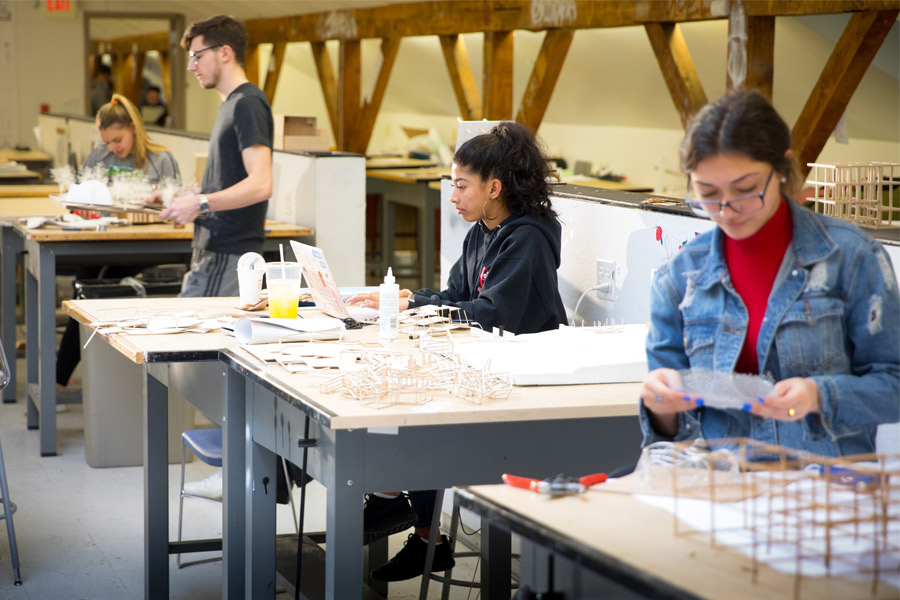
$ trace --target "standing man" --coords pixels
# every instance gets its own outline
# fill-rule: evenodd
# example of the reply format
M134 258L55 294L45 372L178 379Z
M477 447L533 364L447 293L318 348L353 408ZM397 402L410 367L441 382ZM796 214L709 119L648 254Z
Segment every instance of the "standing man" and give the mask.
M264 93L247 79L243 65L248 33L242 23L227 15L219 15L192 23L185 32L180 45L189 53L188 67L203 88L216 90L223 100L209 141L209 151L200 194L176 197L160 217L179 224L195 221L191 268L184 278L180 297L239 296L236 267L239 257L248 251L261 252L264 239L264 224L268 201L273 190L272 153L274 127L271 109Z

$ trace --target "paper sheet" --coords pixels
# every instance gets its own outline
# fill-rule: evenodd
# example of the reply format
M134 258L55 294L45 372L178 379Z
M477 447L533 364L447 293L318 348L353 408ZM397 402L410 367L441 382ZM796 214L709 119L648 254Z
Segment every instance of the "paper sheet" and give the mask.
M316 340L326 340L339 339L344 329L344 323L337 319L326 317L319 318L285 319L259 318L242 318L235 323L234 335L241 344L260 344L276 342L288 336L298 336L308 334L305 339Z
M514 385L554 385L635 382L642 381L648 372L645 345L647 329L644 324L623 326L622 331L599 333L590 328L576 328L564 326L558 329L535 334L519 335L512 338L485 338L462 341L455 345L455 352L480 369L489 360L493 371L509 372Z

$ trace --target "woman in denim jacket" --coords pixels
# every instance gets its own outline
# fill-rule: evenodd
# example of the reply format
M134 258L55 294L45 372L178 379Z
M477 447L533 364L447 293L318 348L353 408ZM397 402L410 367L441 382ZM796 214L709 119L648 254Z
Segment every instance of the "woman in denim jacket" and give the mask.
M768 101L756 92L736 91L703 108L691 123L681 149L682 170L689 174L688 202L697 214L710 217L719 227L692 240L658 272L651 289L651 327L646 345L650 372L642 385L640 417L645 445L656 441L745 437L832 457L874 451L877 425L900 420L900 299L891 261L879 243L853 224L816 214L788 198L795 175L789 128ZM702 399L679 392L678 369L697 368L770 376L776 383L770 395L747 404L743 410L703 407Z

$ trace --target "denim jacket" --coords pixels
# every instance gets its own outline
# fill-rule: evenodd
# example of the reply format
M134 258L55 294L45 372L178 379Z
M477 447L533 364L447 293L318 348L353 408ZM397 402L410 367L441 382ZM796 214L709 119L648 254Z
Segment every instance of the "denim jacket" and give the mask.
M820 411L793 423L761 418L744 411L703 407L679 413L678 432L673 439L654 433L643 405L639 414L645 445L660 440L689 440L695 438L747 437L828 456L840 456L874 451L877 425L900 420L900 295L889 257L879 243L853 224L819 215L785 198L792 213L793 237L774 282L757 342L759 371L778 381L793 377L810 377L818 387ZM731 280L723 252L724 233L717 227L693 239L657 273L651 288L651 327L647 341L648 368L703 368L733 372L745 338L748 322L747 311Z

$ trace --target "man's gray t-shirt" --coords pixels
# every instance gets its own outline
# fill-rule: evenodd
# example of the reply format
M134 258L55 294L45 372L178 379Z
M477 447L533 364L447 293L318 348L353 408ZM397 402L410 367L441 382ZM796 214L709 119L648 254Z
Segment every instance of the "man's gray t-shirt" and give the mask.
M244 83L233 91L219 108L217 119L210 137L209 152L202 182L202 193L208 194L231 187L247 177L241 152L254 144L261 144L271 149L273 145L274 126L271 108L264 93L253 84ZM264 223L268 199L242 208L211 212L208 217L195 220L193 246L216 253L239 254L252 251L261 253L264 239Z

